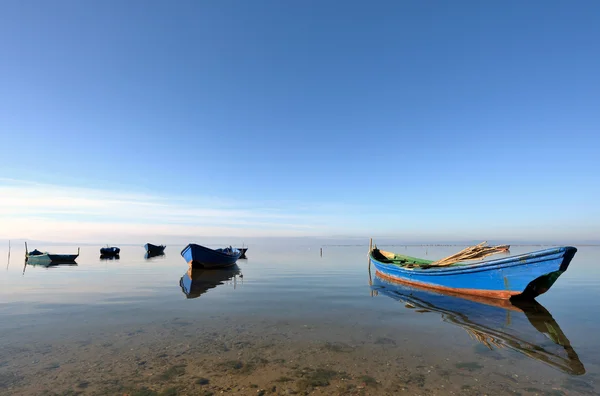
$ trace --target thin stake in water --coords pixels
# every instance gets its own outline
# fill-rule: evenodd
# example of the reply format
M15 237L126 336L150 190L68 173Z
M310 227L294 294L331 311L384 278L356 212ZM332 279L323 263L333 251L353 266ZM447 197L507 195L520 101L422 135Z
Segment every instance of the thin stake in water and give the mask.
M11 250L11 241L9 240L8 254L7 269L8 270L10 262Z

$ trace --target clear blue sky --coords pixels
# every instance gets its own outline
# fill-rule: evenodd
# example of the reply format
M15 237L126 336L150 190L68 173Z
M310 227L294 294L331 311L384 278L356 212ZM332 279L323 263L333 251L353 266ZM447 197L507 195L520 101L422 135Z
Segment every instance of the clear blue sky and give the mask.
M333 213L325 232L344 234L346 227L408 234L418 220L427 225L423 232L478 230L491 235L497 225L543 231L550 229L595 240L600 220L600 1L375 1L0 1L0 176L14 180L174 197L233 200L241 207L268 208L295 215Z

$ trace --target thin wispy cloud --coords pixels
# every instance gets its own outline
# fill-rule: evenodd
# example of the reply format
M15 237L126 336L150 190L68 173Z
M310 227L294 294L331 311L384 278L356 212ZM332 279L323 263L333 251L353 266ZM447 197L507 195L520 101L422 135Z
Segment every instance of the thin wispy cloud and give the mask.
M60 241L78 240L83 241L118 235L123 238L139 235L195 235L204 236L215 235L290 236L313 235L326 226L326 219L320 214L295 213L288 208L275 206L269 207L243 202L202 197L169 197L158 195L118 192L87 188L70 187L5 179L0 179L0 238L27 238Z

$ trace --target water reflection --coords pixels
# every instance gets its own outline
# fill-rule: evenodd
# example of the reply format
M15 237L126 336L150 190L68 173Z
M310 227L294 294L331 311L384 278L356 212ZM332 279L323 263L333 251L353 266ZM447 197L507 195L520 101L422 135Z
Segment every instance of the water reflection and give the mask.
M100 260L120 260L120 256L118 254L116 255L105 255L101 254L100 256Z
M182 291L188 299L191 298L196 298L205 293L209 290L228 281L233 279L233 287L235 288L237 284L237 278L239 274L242 278L241 272L238 266L234 265L235 266L219 269L212 269L194 268L190 267L186 273L181 278L179 283Z
M414 309L418 312L435 312L441 315L444 321L462 327L474 339L485 345L490 349L507 347L524 354L531 358L541 361L569 374L580 375L585 373L585 367L572 347L568 339L550 313L540 304L534 300L520 301L497 300L458 295L453 295L388 281L375 276L372 282L372 295L382 294L404 303L406 308Z
M146 252L144 256L145 259L148 260L155 258L162 258L166 257L164 252L156 253L154 253Z
M78 266L78 264L74 261L61 261L41 262L25 261L24 264L24 270L26 266L39 267L50 268L66 266Z

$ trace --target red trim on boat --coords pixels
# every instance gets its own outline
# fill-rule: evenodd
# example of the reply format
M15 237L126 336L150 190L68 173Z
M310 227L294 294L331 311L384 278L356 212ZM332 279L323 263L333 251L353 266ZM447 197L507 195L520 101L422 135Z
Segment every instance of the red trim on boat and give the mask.
M393 281L420 287L427 289L438 290L442 292L460 295L467 295L478 296L488 298L507 300L514 296L521 294L521 292L502 290L485 290L479 289L453 288L442 286L431 285L425 283L407 280L403 278L398 278L384 274L377 270L376 273L379 277Z

